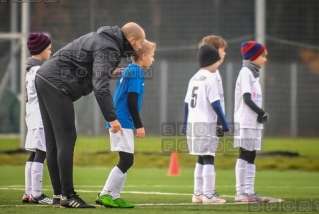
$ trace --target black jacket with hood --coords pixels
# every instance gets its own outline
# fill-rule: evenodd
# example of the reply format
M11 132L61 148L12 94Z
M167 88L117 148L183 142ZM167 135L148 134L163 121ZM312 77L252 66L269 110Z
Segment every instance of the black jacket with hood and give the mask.
M81 37L75 40L59 50L48 60L42 65L37 74L56 88L63 91L69 95L73 102L77 100L81 97L90 94L93 89L97 101L104 117L106 121L113 121L117 118L110 89L109 81L111 77L111 73L116 69L119 64L122 57L126 57L134 54L134 50L130 44L122 33L120 28L116 26L105 26L98 29L97 32L92 32Z

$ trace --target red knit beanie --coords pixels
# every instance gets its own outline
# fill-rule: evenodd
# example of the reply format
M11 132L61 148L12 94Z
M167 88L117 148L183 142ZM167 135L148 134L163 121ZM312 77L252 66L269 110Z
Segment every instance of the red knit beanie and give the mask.
M241 45L241 52L243 56L243 59L253 61L259 57L265 50L266 49L264 45L261 44L256 42L257 41L250 41L246 42L243 42Z
M29 51L31 55L37 55L43 52L51 43L51 39L47 36L42 33L31 33L28 35L27 46Z

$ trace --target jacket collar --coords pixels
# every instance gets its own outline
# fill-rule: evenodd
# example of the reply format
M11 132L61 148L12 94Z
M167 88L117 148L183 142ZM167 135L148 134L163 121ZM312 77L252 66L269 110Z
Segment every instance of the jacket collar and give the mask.
M128 57L126 56L130 57L136 54L135 53L135 52L132 46L125 36L124 35L122 32L123 42L123 50L122 57Z

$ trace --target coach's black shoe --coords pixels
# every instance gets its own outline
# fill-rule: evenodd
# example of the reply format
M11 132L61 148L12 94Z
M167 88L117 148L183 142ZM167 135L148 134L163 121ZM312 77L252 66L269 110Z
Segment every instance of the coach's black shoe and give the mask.
M80 195L76 195L75 191L70 197L71 198L61 197L60 200L60 208L97 208L93 205L88 204L82 200L79 196Z

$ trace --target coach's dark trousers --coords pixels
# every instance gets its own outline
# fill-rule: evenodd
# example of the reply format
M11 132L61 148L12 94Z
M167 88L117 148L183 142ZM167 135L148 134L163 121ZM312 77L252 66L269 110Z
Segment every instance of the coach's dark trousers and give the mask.
M73 180L73 160L74 148L77 136L76 134L74 108L73 103L70 97L66 93L52 85L44 79L37 75L35 79L38 98L45 133L47 153L46 151L47 164L53 188L54 195L58 195L62 193L63 196L68 196L74 193Z

